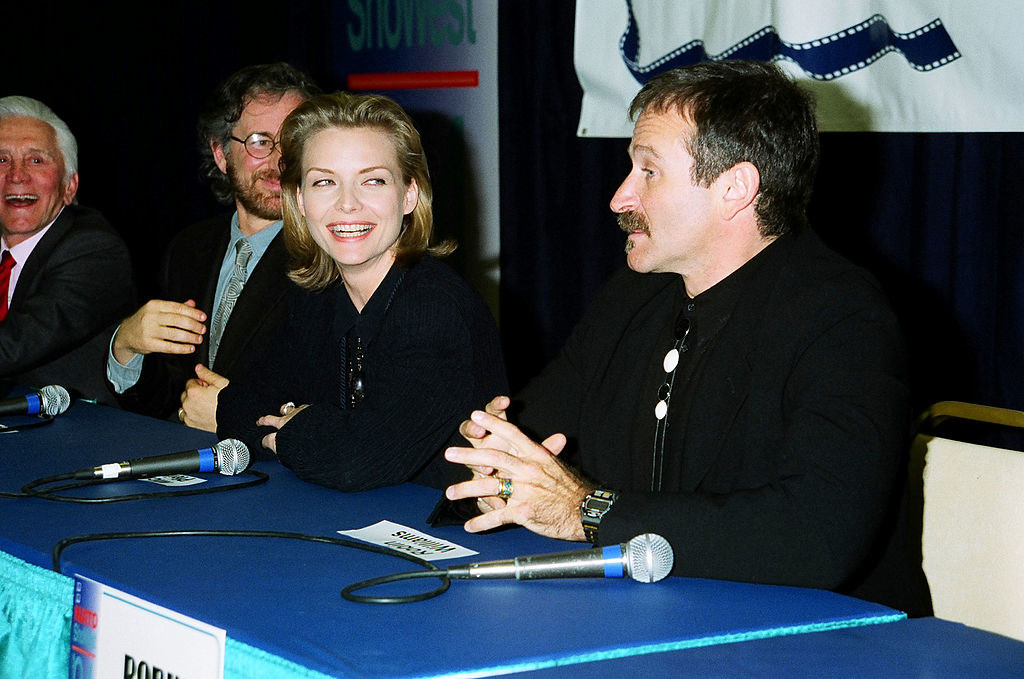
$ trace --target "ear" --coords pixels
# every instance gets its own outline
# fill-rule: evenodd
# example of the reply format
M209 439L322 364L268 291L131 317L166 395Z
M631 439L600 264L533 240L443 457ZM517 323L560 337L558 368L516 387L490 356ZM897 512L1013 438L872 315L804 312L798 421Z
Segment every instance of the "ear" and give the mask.
M227 162L226 155L224 151L223 144L211 139L209 143L215 163L222 173L227 174Z
M759 172L753 164L746 160L735 165L722 174L716 182L720 184L721 191L720 212L721 217L727 221L731 220L748 208L753 206L760 187L760 177Z
M298 210L303 217L306 217L304 206L303 196L301 186L296 186L296 198L297 206Z
M418 202L419 193L418 186L415 179L411 179L409 184L406 190L403 202L403 214L406 215L410 214L415 208Z
M64 188L62 199L64 205L71 205L77 193L79 182L79 176L76 171L68 180Z

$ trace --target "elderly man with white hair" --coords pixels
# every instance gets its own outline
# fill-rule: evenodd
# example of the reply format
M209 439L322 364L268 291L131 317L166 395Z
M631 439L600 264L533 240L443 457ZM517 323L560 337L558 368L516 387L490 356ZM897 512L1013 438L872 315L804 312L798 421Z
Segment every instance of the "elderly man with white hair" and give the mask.
M123 241L99 212L75 204L79 181L77 169L77 143L68 126L44 103L24 96L0 97L0 376L10 384L35 387L58 383L77 396L110 403L114 401L97 367L102 364L106 348L103 331L130 310L134 300L130 255Z

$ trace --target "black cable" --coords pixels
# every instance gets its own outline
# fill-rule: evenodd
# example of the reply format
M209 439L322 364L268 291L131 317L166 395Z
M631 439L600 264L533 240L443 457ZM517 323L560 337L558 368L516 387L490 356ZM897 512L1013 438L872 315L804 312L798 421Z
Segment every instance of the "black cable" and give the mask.
M89 534L64 538L55 545L52 552L53 570L61 574L60 558L64 550L71 545L84 542L105 540L168 537L252 537L294 539L344 546L379 554L401 558L421 566L429 570L401 573L372 579L350 585L342 590L341 597L357 603L410 603L427 600L443 593L451 586L447 571L424 559L393 549L347 539L279 531L205 530L180 530L175 531L144 531ZM419 594L395 597L372 597L350 594L354 591L391 582L425 577L440 577L443 583L433 590Z
M206 488L155 492L93 498L86 498L55 494L61 491L96 485L119 482L124 479L90 479L59 486L46 490L37 490L38 486L43 486L76 478L74 474L63 474L34 480L22 487L21 494L0 493L0 497L33 497L55 501L75 503L109 503L144 499L191 496L245 488L265 483L270 477L265 473L250 469L240 474L257 477L250 481Z
M406 572L366 580L345 587L341 592L341 596L347 600L359 603L373 603L382 604L415 602L430 599L446 591L450 586L451 581L446 570L435 567L435 570ZM373 597L351 594L357 590L364 589L394 582L425 577L437 577L442 579L442 584L436 589L422 594L397 597Z
M0 434L11 432L17 432L48 424L53 422L55 418L51 415L46 415L40 414L36 420L10 426L0 424Z

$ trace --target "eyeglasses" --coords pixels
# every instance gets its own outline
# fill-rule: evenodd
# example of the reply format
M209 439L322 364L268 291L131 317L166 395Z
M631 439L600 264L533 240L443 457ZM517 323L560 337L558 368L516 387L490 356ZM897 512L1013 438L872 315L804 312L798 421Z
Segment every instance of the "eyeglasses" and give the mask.
M271 136L262 133L256 132L251 134L244 140L230 135L231 140L242 143L249 156L258 159L263 159L269 157L278 146L278 142L275 142Z

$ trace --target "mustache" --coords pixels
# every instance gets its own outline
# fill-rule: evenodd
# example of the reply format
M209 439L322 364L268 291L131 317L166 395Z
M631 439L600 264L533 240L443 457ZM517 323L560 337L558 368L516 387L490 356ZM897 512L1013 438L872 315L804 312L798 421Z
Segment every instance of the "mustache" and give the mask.
M280 172L278 169L272 167L268 167L259 170L253 173L251 182L253 185L257 181L263 179L267 179L279 181L281 177Z
M617 218L618 225L621 230L627 233L639 231L649 235L649 225L645 217L637 211L630 211L628 212L620 213Z

